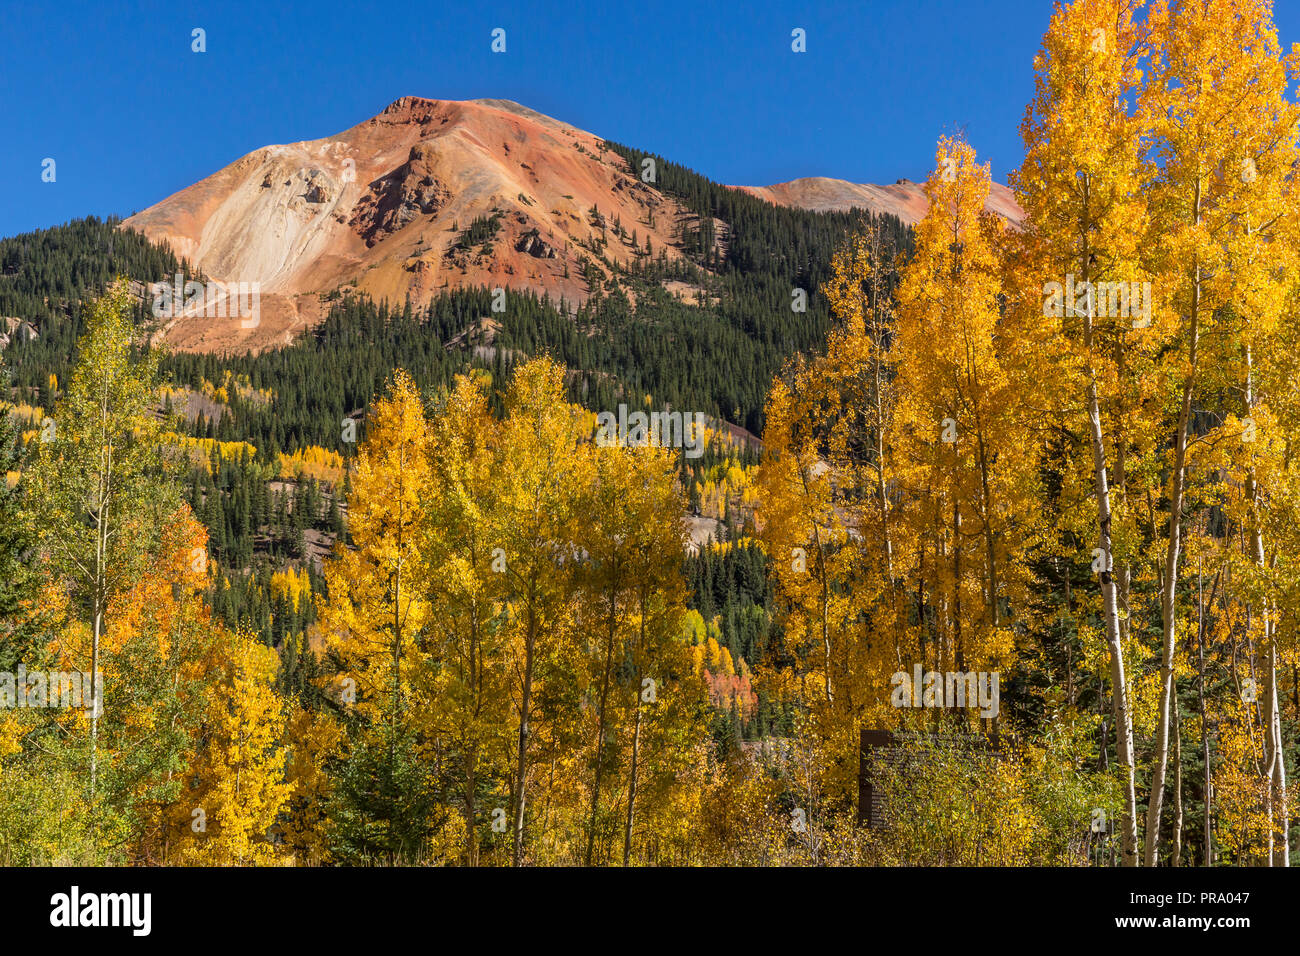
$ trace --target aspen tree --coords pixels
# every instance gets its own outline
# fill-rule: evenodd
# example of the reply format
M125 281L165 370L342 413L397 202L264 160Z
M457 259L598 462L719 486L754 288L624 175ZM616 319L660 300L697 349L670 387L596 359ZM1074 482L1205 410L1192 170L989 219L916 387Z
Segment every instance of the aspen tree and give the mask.
M1021 128L1027 156L1012 182L1026 216L1024 242L1033 273L1044 283L1043 317L1057 329L1058 345L1043 356L1058 356L1055 373L1065 382L1086 420L1091 450L1105 638L1110 659L1112 700L1119 763L1123 774L1124 810L1121 825L1122 858L1126 867L1138 865L1137 809L1132 707L1123 651L1118 588L1114 572L1116 504L1111 471L1115 452L1105 434L1105 390L1114 390L1118 376L1115 359L1131 331L1120 323L1098 322L1096 294L1085 294L1083 302L1068 303L1064 291L1069 283L1131 282L1140 280L1135 263L1145 214L1141 190L1141 149L1143 129L1126 104L1141 83L1142 35L1135 18L1140 0L1079 0L1057 7L1035 63L1035 95Z
M423 795L407 790L391 793L386 788L419 767L410 757L410 735L415 728L412 685L418 653L428 623L427 564L422 546L425 508L430 497L427 424L420 396L408 374L398 369L388 394L377 402L366 439L356 455L349 499L349 532L353 547L339 543L324 569L329 596L318 609L320 627L338 669L330 689L344 711L361 718L349 742L349 753L373 762L384 780L374 781L380 792L368 814L381 816L386 835L384 846L392 864L398 852L414 852L409 843L421 825ZM375 775L367 766L357 770L361 787L369 788Z
M512 862L517 867L524 863L530 744L533 732L533 702L539 657L556 653L572 627L576 550L573 545L574 489L578 479L579 419L564 398L562 368L548 358L532 360L515 371L506 402L506 416L500 438L497 526L493 532L502 549L509 597L509 626L513 647L510 671L515 675L514 702L518 716L515 755L512 836Z
M51 576L68 583L75 613L87 624L91 639L86 655L76 666L89 668L92 686L102 684L102 648L110 606L136 581L154 550L165 518L174 512L178 500L175 487L166 480L159 448L159 425L152 412L159 357L133 327L130 283L120 278L87 307L87 329L78 344L77 361L66 392L55 409L50 440L41 442L25 480L29 525ZM93 830L100 765L98 747L102 706L89 719L88 787Z
M349 533L355 548L338 547L325 568L329 597L320 609L321 628L343 664L342 679L355 681L357 710L374 723L401 724L411 676L403 668L428 620L428 605L424 590L427 568L421 548L421 526L428 497L428 428L419 394L409 376L399 369L394 375L391 391L377 403L366 440L356 454L349 505Z
M1255 411L1251 369L1252 337L1274 322L1287 279L1277 281L1285 254L1272 241L1291 212L1286 179L1294 174L1296 109L1286 98L1293 61L1281 61L1269 0L1159 0L1151 11L1151 79L1141 95L1141 110L1151 127L1154 177L1151 187L1152 268L1175 327L1170 375L1180 393L1171 443L1167 543L1159 590L1163 625L1160 698L1144 850L1146 865L1157 863L1175 688L1174 673L1180 611L1178 598L1187 488L1187 454L1193 434L1193 403L1220 340L1236 339L1245 350L1245 393L1248 413ZM1273 790L1283 779L1280 724L1271 711L1266 741ZM1250 521L1253 560L1261 567L1266 560L1256 518ZM1275 669L1270 611L1264 606L1268 674Z
M463 375L457 379L431 424L428 452L433 486L438 490L428 501L424 546L429 567L430 643L420 676L431 738L444 742L460 767L458 789L465 824L465 862L472 867L479 863L480 791L488 791L506 776L504 751L492 746L508 722L507 659L504 637L505 575L493 567L497 541L494 536L500 424L489 413L485 391L479 382Z
M1023 398L1004 364L1005 343L1012 340L1000 330L1001 264L997 250L1001 227L982 212L990 187L989 167L977 165L973 148L963 141L943 138L936 151L936 168L925 186L931 209L917 227L916 253L901 271L893 355L897 370L894 386L898 395L893 442L898 451L900 492L918 540L931 539L931 589L938 599L938 663L965 670L970 662L988 663L1011 651L1011 639L1001 613L1017 563L1013 512L1026 510L1015 501L1024 491L1023 475L1033 470L1018 409Z

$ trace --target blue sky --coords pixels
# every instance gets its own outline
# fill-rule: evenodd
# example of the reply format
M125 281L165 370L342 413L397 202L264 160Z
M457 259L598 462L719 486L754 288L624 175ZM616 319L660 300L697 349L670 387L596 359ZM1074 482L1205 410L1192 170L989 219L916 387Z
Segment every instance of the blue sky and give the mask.
M660 153L725 183L762 185L815 174L871 183L925 177L938 135L963 129L1001 181L1020 159L1019 123L1032 90L1031 62L1050 17L1050 0L859 0L843 3L713 3L706 1L453 3L233 2L228 4L71 2L28 5L0 2L0 237L90 214L130 215L263 145L329 136L369 117L403 94L450 99L509 98L603 136ZM1283 0L1276 13L1285 48L1300 38L1300 1ZM806 30L807 53L791 53L791 30ZM191 52L191 29L206 30L207 53ZM506 53L491 53L491 30L506 29ZM57 182L41 182L42 160L56 159Z

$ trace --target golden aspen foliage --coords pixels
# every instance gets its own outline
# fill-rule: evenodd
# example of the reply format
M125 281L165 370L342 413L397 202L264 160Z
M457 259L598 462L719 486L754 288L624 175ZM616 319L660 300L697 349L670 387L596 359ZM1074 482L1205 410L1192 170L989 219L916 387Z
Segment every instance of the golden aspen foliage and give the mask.
M410 703L411 658L428 619L427 566L421 546L422 523L429 499L428 427L419 393L410 377L400 370L394 374L391 391L377 402L365 443L358 449L349 499L349 530L353 548L339 544L325 568L328 596L319 609L319 622L328 649L338 657L340 679L353 690L356 712L375 725L386 722L396 725L407 717Z
M313 712L295 701L290 703L284 739L287 755L285 765L285 782L291 787L279 818L285 850L297 865L321 866L329 857L327 814L333 783L327 762L338 754L345 730L339 721L326 712Z
M427 706L418 717L445 757L452 782L446 795L461 816L463 847L458 860L469 866L479 865L481 845L491 832L491 811L501 808L507 790L510 689L505 625L507 618L505 552L497 550L496 491L500 475L499 423L490 414L483 382L459 376L431 421L428 452L432 481L439 491L427 504L423 543L428 565L429 639L415 679Z
M1191 615L1178 599L1184 517L1189 506L1188 451L1199 429L1193 406L1206 389L1227 385L1242 390L1246 415L1254 414L1257 401L1253 377L1255 349L1277 322L1296 276L1294 178L1300 108L1290 99L1298 60L1281 56L1269 0L1207 0L1201 4L1157 0L1150 13L1151 79L1139 95L1139 110L1151 129L1149 235L1146 254L1158 293L1154 299L1172 340L1162 366L1168 381L1168 528L1160 579L1162 634L1159 710L1143 862L1157 864L1173 719L1178 634ZM1267 661L1263 682L1273 706L1266 719L1270 813L1288 818L1282 735L1276 704L1276 636L1272 608L1267 600L1255 609L1263 616ZM1255 563L1266 566L1268 551L1256 518L1246 524ZM1286 856L1285 845L1273 856Z
M273 598L282 598L296 611L312 600L312 593L310 577L306 568L287 568L286 570L273 572L270 579L270 593Z
M285 726L285 705L273 686L279 657L253 634L242 630L227 636L222 643L213 690L196 759L186 772L188 786L179 805L189 804L191 825L179 846L180 861L195 865L267 865L277 861L279 853L269 834L294 786L284 780L286 754L282 742ZM203 820L203 828L195 832L194 821Z
M1146 121L1131 105L1141 87L1147 47L1139 0L1080 0L1057 6L1035 62L1035 94L1021 127L1026 157L1011 181L1026 215L1023 232L1011 238L1005 257L1006 311L1032 359L1016 375L1024 402L1040 411L1043 470L1063 489L1042 539L1056 578L1070 580L1075 567L1092 559L1100 588L1072 591L1058 614L1067 642L1074 634L1104 643L1108 659L1114 725L1118 728L1117 758L1124 778L1124 807L1119 828L1125 865L1138 864L1134 711L1145 704L1129 695L1142 689L1130 673L1146 654L1130 638L1143 625L1129 591L1152 572L1129 496L1149 482L1155 465L1151 423L1161 388L1152 372L1155 354L1169 335L1141 257L1148 202L1143 188ZM1085 659L1093 652L1091 642L1082 645Z
M926 635L929 658L937 670L994 670L1010 657L1013 641L1007 618L1010 608L1020 604L1026 581L1021 561L1024 521L1032 509L1033 469L1019 384L1003 364L1004 353L1016 338L999 329L1001 281L997 242L1003 225L982 212L990 184L988 168L977 164L970 144L944 138L936 151L936 169L925 185L931 210L917 227L916 253L901 271L894 356L898 399L891 430L902 517L910 525L914 562L922 571L928 603L935 615L933 633Z
M332 483L341 482L345 468L344 461L340 453L313 445L296 450L288 454L281 452L278 457L279 476L283 479L290 479L300 481L306 478Z

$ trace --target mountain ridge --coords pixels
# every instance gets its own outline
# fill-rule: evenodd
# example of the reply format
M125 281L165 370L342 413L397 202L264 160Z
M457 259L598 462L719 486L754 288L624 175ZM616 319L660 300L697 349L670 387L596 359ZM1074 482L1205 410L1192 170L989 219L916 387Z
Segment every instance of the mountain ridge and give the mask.
M928 202L921 184L903 178L890 185L862 184L829 177L813 176L767 186L732 186L777 205L796 207L818 212L841 211L858 208L895 216L910 227L920 221L928 210ZM1007 186L995 182L990 184L990 194L984 208L1014 223L1022 222L1024 214Z

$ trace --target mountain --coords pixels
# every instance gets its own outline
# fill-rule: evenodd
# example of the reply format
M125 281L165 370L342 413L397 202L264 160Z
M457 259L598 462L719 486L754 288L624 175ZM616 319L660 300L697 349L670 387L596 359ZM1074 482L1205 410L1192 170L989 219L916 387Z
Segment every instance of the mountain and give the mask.
M403 97L375 117L337 135L317 140L262 148L123 222L154 241L164 241L212 280L260 283L262 319L256 328L242 329L238 320L180 317L167 335L175 347L202 350L275 344L322 314L315 294L353 289L379 299L427 304L442 289L470 286L523 288L578 303L589 294L582 261L615 220L636 230L638 246L674 253L674 237L688 217L680 206L632 176L624 160L604 148L597 137L511 102L496 100L457 102ZM602 251L606 258L622 266L637 254L629 242L614 242Z
M893 185L858 184L826 177L810 177L764 187L735 187L778 205L824 212L859 208L895 216L908 225L915 225L928 211L928 202L921 185L906 179L900 179ZM1014 223L1022 222L1024 214L1008 187L995 182L991 184L990 195L984 208Z
M681 197L641 181L639 158L580 129L505 100L448 101L403 96L372 119L325 139L263 147L123 222L155 242L165 242L211 280L260 283L259 322L189 313L170 320L166 334L172 347L188 351L245 351L285 344L304 328L316 325L328 309L321 296L352 291L420 307L452 288L480 287L528 290L573 307L627 266L661 256L669 264L684 257L687 235L707 233L719 256L727 255L727 223L704 223ZM913 222L924 212L924 197L917 185L871 186L826 179L809 179L742 190L780 206L819 211L863 209ZM997 211L1016 212L1009 191L999 185ZM686 299L696 291L680 283L665 283L671 293Z

